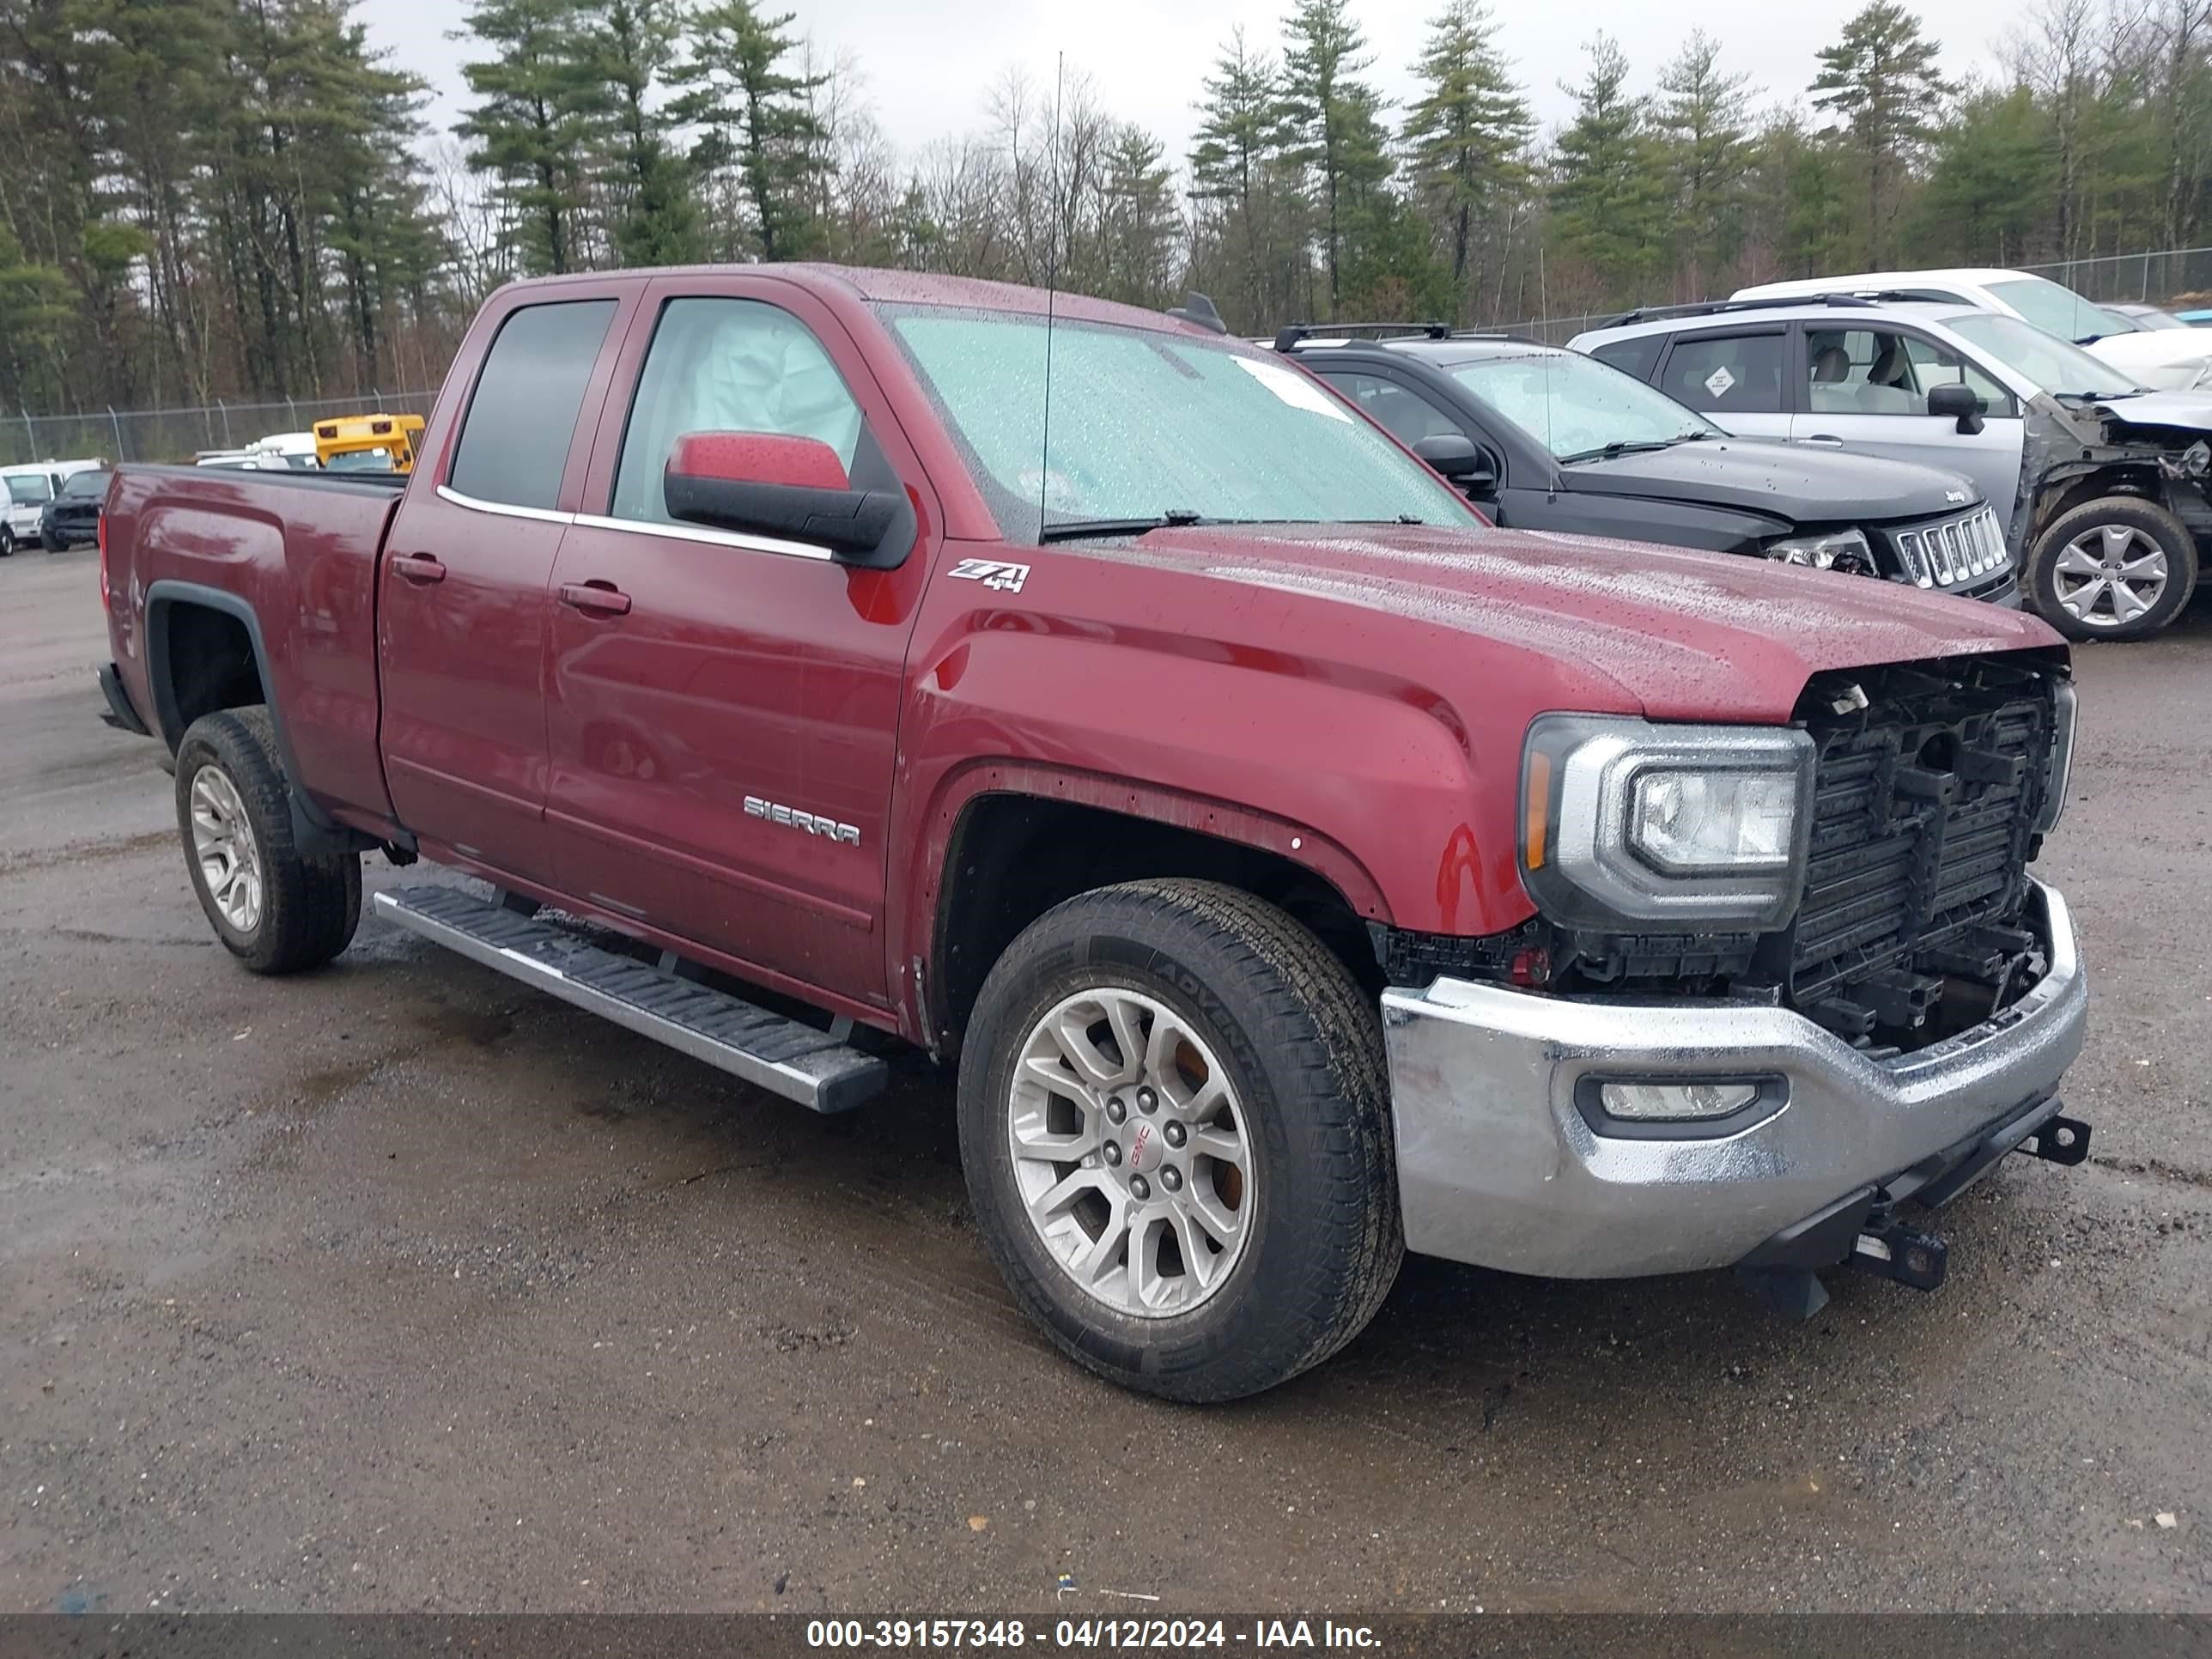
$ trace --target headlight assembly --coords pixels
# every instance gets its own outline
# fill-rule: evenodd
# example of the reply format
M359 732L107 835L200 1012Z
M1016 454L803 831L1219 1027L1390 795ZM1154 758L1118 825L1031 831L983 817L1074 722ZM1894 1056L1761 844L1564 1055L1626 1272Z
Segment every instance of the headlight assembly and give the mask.
M1820 568L1854 564L1862 568L1872 568L1873 562L1867 538L1861 530L1851 528L1820 534L1784 538L1769 544L1763 549L1765 556L1782 562Z
M1814 752L1809 736L1791 728L1657 725L1633 719L1553 714L1532 724L1523 761L1520 863L1524 883L1547 918L1563 926L1666 932L1768 931L1785 924L1796 905L1809 823L1808 807Z

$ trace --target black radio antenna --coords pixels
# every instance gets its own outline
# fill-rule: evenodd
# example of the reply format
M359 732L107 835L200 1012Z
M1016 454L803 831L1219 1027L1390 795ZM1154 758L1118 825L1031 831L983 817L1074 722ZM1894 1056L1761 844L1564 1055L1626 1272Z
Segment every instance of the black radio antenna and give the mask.
M1064 76L1064 52L1056 55L1055 88L1050 144L1052 157L1052 200L1048 228L1047 270L1047 299L1042 422L1040 462L1038 535L1041 543L1045 523L1049 459L1050 404L1060 206L1060 129Z

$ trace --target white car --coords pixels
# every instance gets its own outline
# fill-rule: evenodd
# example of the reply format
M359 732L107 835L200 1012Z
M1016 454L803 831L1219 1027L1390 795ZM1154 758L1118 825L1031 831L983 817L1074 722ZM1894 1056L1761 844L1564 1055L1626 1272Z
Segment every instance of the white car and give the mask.
M2143 329L2062 285L2022 271L1996 267L1863 273L1756 285L1740 289L1731 297L1736 301L1814 297L1832 293L1968 306L2019 318L2041 330L2084 346L2095 356L2127 374L2131 384L2161 390L2212 389L2212 338L2179 330Z
M269 434L247 446L246 453L253 459L253 464L258 470L316 470L319 466L315 438L311 431Z
M106 464L98 460L49 460L0 468L0 558L12 555L17 547L39 540L42 510L68 477L80 471L99 468Z

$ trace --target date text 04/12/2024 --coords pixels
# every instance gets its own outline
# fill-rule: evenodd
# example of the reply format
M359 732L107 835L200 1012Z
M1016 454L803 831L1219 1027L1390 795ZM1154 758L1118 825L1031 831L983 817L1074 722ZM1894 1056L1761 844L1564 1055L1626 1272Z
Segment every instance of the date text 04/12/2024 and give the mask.
M1254 1620L1248 1626L1233 1626L1223 1620L1145 1618L1063 1619L1033 1632L1020 1620L817 1620L807 1622L806 1645L822 1649L1020 1648L1031 1644L1071 1650L1226 1649L1235 1645L1260 1650L1327 1649L1370 1650L1381 1647L1380 1637L1370 1626L1303 1619Z

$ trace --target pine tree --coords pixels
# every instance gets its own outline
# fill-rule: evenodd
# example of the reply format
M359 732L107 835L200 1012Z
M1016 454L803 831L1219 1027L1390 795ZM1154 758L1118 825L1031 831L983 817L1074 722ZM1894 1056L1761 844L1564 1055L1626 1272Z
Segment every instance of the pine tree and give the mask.
M1171 298L1176 239L1179 225L1172 180L1161 142L1135 125L1123 124L1115 130L1101 160L1101 207L1102 279L1096 290L1103 297L1148 307L1160 307Z
M1848 21L1838 43L1819 52L1822 70L1810 86L1814 107L1828 112L1863 174L1866 214L1863 240L1864 258L1871 268L1884 266L1893 251L1899 186L1936 129L1935 114L1953 88L1937 70L1939 44L1923 39L1917 18L1897 0L1874 0Z
M2048 143L2048 126L2029 89L2022 85L2003 92L1980 90L1964 101L1956 121L1936 137L1929 176L1917 210L1916 246L1958 263L2020 264L2056 190L2056 159Z
M1282 24L1286 45L1281 82L1280 118L1293 141L1289 156L1316 173L1330 313L1334 315L1340 295L1348 220L1367 191L1388 178L1389 164L1378 118L1381 100L1358 76L1372 61L1363 56L1367 42L1350 15L1349 0L1301 0Z
M587 143L599 91L589 72L580 0L476 0L464 31L490 49L492 56L462 65L468 87L481 100L469 110L455 131L473 143L470 162L498 175L497 196L514 217L510 238L526 272L555 275L586 268L585 186Z
M1313 210L1304 162L1292 149L1297 139L1285 123L1279 66L1270 56L1253 52L1237 29L1216 60L1215 73L1206 78L1196 143L1192 152L1193 239L1189 252L1192 280L1220 300L1224 313L1255 329L1310 314Z
M1495 47L1489 9L1478 0L1450 0L1431 23L1428 44L1413 70L1424 90L1409 111L1403 128L1413 185L1445 233L1456 310L1463 304L1478 221L1488 218L1527 184L1528 172L1523 155L1534 123L1529 106Z
M1696 29L1678 56L1662 70L1653 122L1661 136L1673 188L1679 265L1692 298L1703 295L1707 280L1733 252L1743 181L1753 160L1747 107L1747 76L1723 73L1718 66L1719 43Z
M830 165L822 144L823 128L809 106L809 94L823 84L826 77L792 73L781 66L798 43L787 33L793 14L764 17L750 0L720 0L691 18L690 58L671 78L688 89L673 107L676 117L705 131L693 160L707 171L735 164L752 214L759 255L764 261L802 258L811 251L818 230L814 214L821 173Z
M1629 95L1625 88L1630 68L1616 41L1601 33L1586 46L1589 70L1580 85L1562 87L1576 100L1576 114L1555 141L1549 197L1552 233L1561 251L1578 258L1601 282L1610 298L1635 299L1656 275L1663 258L1668 228L1665 178L1646 100Z
M676 122L665 100L654 96L676 66L680 16L676 0L585 0L582 17L586 68L598 86L595 113L603 129L596 137L599 170L611 197L609 237L618 262L627 265L678 264L699 258L699 237L691 173L672 142Z

